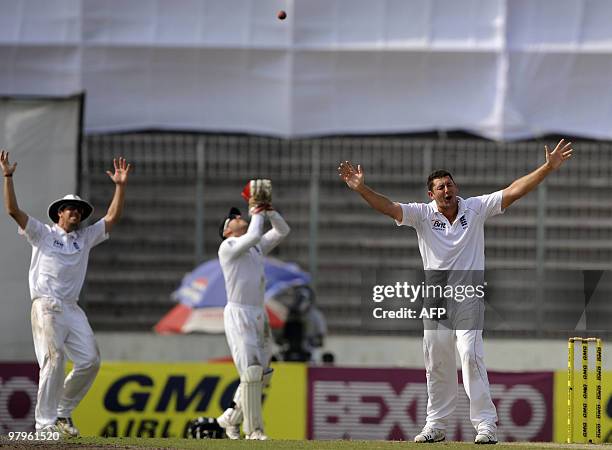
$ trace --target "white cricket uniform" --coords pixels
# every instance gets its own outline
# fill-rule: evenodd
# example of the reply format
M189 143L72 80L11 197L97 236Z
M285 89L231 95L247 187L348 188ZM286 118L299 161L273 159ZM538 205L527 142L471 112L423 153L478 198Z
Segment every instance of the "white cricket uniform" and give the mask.
M239 237L229 237L222 242L218 254L225 281L228 302L224 310L224 324L227 341L235 364L240 375L244 374L247 368L252 365L261 365L264 369L268 367L271 355L271 334L264 303L265 282L263 257L276 247L289 232L289 227L280 214L275 211L266 213L273 228L263 235L264 214L256 214L252 217L247 233Z
M57 225L48 226L29 216L25 230L20 230L32 247L32 255L29 273L30 294L32 299L31 321L35 351L40 370L38 394L35 414L37 430L53 424L58 417L70 417L73 410L91 387L99 368L100 355L93 333L85 314L77 303L86 273L90 249L108 238L103 219L90 226L68 233ZM64 380L66 357L74 362L74 368Z
M484 360L482 329L456 330L441 327L433 330L427 328L424 332L424 352L428 391L427 426L445 430L449 416L456 410L458 383L456 371L455 344L459 352L462 368L463 384L470 401L470 419L477 431L495 431L497 419L496 409L492 401ZM401 204L404 219L396 224L414 227L417 233L419 247L425 270L483 271L485 266L484 243L484 223L488 218L502 213L502 190L491 194L465 199L459 198L458 213L453 224L437 209L436 202Z

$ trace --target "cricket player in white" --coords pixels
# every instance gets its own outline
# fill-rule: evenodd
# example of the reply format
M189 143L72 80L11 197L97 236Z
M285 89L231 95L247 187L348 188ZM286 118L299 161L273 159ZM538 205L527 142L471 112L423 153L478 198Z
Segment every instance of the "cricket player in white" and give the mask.
M0 151L0 164L4 177L4 200L6 211L18 223L20 234L24 235L33 248L29 275L29 285L32 302L31 321L35 351L40 369L38 393L35 413L36 429L47 432L58 431L68 436L78 436L79 432L72 420L71 413L91 387L100 366L100 355L93 333L85 314L77 303L85 277L90 249L107 239L112 226L119 221L123 208L125 188L130 167L123 158L114 161L114 173L107 171L116 188L106 216L91 226L80 227L81 222L91 215L93 208L89 203L74 195L68 195L52 203L49 207L49 216L54 225L45 225L19 209L12 182L17 163L9 164L9 152ZM64 378L66 358L74 363L74 369Z
M432 201L428 203L397 203L365 186L362 166L356 168L348 161L341 163L337 171L350 188L358 192L372 208L394 219L398 225L412 226L416 231L424 270L461 271L484 271L484 223L488 218L501 213L514 202L534 189L548 175L572 156L571 144L561 140L552 152L545 146L546 162L533 172L515 181L505 189L491 194L465 199L458 197L458 188L448 171L437 171L431 174L428 180L428 196ZM470 419L477 432L475 444L496 444L497 414L491 398L484 360L482 329L463 330L459 329L424 329L424 351L428 393L427 420L422 432L415 437L415 442L439 442L445 439L447 420L456 408L458 382L456 373L455 344L460 355L464 387L470 400Z
M246 439L267 440L263 428L262 411L262 388L268 385L272 374L269 364L271 356L270 328L264 306L265 279L263 258L289 234L290 228L280 214L269 205L250 207L251 220L250 224L245 221L237 208L232 208L220 227L220 235L224 239L218 251L221 267L224 275L228 302L224 310L224 324L227 341L235 364L240 376L241 382L234 398L234 404L223 413L217 420L220 426L224 428L230 439L240 439L240 424L244 417L244 431ZM263 235L264 218L269 218L272 228Z

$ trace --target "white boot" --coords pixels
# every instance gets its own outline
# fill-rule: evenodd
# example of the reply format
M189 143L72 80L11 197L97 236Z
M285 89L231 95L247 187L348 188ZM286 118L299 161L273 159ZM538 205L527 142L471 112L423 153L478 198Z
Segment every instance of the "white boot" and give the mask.
M221 427L225 429L225 432L228 438L232 440L236 440L240 439L240 424L242 421L242 413L238 407L234 408L230 408L226 409L222 415L217 418L217 422Z
M414 438L414 442L421 443L429 443L440 442L445 440L445 431L438 429L432 428L425 426L421 432Z
M498 441L497 437L495 432L490 431L486 430L485 430L478 432L478 433L475 439L475 444L496 444Z
M250 434L251 435L247 435L246 434L245 439L254 440L268 440L268 438L261 429L257 429Z
M74 424L71 417L58 417L55 424L59 431L66 436L71 437L77 437L81 434L78 429Z

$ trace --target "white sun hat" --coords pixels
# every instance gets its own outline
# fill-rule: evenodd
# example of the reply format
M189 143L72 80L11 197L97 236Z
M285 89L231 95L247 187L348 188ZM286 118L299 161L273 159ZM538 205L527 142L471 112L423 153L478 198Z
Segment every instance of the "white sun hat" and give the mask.
M83 221L89 217L93 212L94 208L90 203L80 198L78 195L68 194L62 198L55 201L49 205L48 210L48 215L52 222L57 223L59 219L58 213L62 206L67 204L71 204L79 206L82 210L81 221Z

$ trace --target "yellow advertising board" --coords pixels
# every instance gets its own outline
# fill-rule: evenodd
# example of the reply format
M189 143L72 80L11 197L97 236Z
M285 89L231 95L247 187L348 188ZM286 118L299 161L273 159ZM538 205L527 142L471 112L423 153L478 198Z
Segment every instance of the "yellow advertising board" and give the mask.
M229 403L240 380L232 363L148 363L104 362L91 389L73 414L83 436L108 436L177 437L184 436L187 423L198 416L217 417ZM306 412L307 366L299 363L279 363L272 365L274 372L270 387L264 391L263 413L266 433L273 439L306 439Z
M554 382L554 442L566 442L567 438L568 396L568 375L566 370L555 371ZM604 442L612 443L612 371L602 371L601 428L601 435ZM574 408L573 442L580 443L585 442L582 432L583 417L582 396L583 386L582 373L576 369L574 377ZM596 411L595 388L595 372L589 372L590 383L588 392L587 415L588 438L595 438L595 415Z

